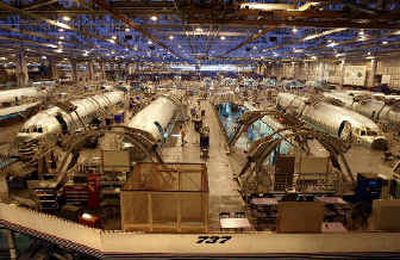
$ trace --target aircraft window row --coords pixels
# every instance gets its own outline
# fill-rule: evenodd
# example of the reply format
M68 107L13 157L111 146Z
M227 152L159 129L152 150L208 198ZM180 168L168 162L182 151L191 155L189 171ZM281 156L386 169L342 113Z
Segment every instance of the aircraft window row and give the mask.
M358 129L358 131L361 137L362 136L376 136L378 135L377 131L372 130L368 129Z
M19 131L22 133L43 133L43 127L41 126L31 126L28 128L23 128Z

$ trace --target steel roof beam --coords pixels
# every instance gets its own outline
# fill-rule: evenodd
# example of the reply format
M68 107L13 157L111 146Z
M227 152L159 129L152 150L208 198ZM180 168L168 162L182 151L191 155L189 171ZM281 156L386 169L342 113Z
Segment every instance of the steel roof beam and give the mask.
M93 0L92 2L96 4L99 8L104 10L108 12L116 19L121 21L127 25L129 27L139 32L144 36L151 40L154 43L158 45L164 49L170 52L176 56L182 58L182 57L169 47L163 43L158 39L152 35L139 24L132 22L126 15L122 14L104 1L102 0ZM78 0L82 5L90 9L92 9L91 7L86 4L83 0Z

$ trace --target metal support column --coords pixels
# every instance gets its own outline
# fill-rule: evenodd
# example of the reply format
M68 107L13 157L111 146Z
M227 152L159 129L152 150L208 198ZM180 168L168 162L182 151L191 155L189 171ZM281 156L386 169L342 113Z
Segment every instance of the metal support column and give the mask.
M106 76L104 62L101 62L99 63L100 67L100 72L101 74L100 79L104 81L105 79L106 81Z
M371 69L368 74L367 85L368 88L370 88L374 87L376 71L377 69L377 62L375 58L370 61L371 62L370 67L371 65Z
M89 82L90 81L96 80L95 79L94 66L93 61L89 61L88 64Z
M73 81L77 83L78 82L77 67L77 62L75 60L71 60L72 73L72 77Z
M55 80L58 79L58 73L56 63L56 59L53 57L49 57L49 61L50 75L51 79Z
M28 74L28 70L25 58L25 52L24 50L20 50L16 55L16 78L17 86L19 87L23 87L27 85L28 83L29 78Z

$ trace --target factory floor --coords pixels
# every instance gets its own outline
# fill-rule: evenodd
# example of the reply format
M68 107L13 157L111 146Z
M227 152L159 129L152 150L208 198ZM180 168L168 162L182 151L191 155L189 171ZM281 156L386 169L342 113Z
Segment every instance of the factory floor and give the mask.
M209 194L209 230L219 230L219 212L233 212L244 211L245 205L239 193L237 184L233 178L233 170L231 166L230 159L227 153L227 146L224 135L220 128L219 122L211 104L206 101L202 101L201 106L206 112L206 122L210 129L210 141L209 158L205 161L200 158L199 135L194 129L194 125L190 121L185 125L186 139L186 143L182 148L179 133L173 136L177 140L171 145L167 146L162 149L162 156L165 162L206 162L208 172Z

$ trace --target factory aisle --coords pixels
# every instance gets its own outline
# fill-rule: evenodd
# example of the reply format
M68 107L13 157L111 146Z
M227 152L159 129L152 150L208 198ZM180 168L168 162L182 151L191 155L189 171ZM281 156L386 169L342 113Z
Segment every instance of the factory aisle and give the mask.
M209 153L210 157L207 164L208 168L209 186L210 193L209 196L209 216L211 228L218 227L219 215L220 212L228 212L232 213L240 211L244 211L244 207L245 205L239 193L237 184L233 178L233 170L230 163L230 160L227 154L227 146L225 137L222 131L221 131L217 116L214 111L212 105L207 101L203 101L202 106L206 112L206 121L210 129L210 149Z
M245 205L238 191L237 185L233 178L233 173L229 158L227 154L227 148L225 138L220 128L220 124L211 104L207 101L202 101L201 106L206 112L206 122L210 129L210 142L209 157L207 161L209 189L209 225L211 230L219 230L219 212L229 212L233 213L244 210ZM171 137L170 144L164 146L161 153L165 162L205 162L200 158L199 135L194 129L194 125L190 122L185 126L186 138L186 144L182 148L179 133L174 133Z

